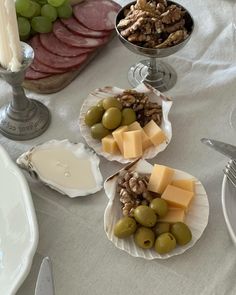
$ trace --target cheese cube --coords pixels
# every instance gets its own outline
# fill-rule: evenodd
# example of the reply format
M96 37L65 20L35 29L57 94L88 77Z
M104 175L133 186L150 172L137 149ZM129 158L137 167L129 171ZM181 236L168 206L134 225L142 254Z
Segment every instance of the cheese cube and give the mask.
M109 135L103 138L102 139L102 148L103 152L109 153L112 154L119 154L120 152L117 144L115 140L112 135Z
M123 140L124 158L132 158L141 157L142 155L142 134L141 130L135 130L137 131L132 131L124 132L123 135Z
M148 185L148 190L154 192L159 193L157 194L162 194L168 185L171 183L174 172L174 170L168 167L160 165L155 164L152 171Z
M134 122L128 126L128 130L130 131L141 130L142 132L142 141L143 151L152 145L152 143L148 137L139 123L139 122L136 121Z
M176 208L170 208L169 206L168 212L164 217L160 217L158 218L158 222L177 223L175 222L184 222L185 214L185 213L184 209Z
M173 180L171 184L176 187L181 188L188 191L195 192L195 183L194 179L176 179L178 180Z
M146 124L143 128L144 131L147 135L153 144L154 145L156 146L160 144L166 140L166 137L164 133L158 125L152 120L150 122Z
M112 132L112 134L118 146L121 153L123 154L123 133L127 131L128 131L128 127L126 126L122 126L116 129L116 130Z
M182 208L186 210L187 210L193 198L194 194L193 192L190 192L176 187L172 185L168 185L162 195L161 198L167 201L169 205L176 207Z

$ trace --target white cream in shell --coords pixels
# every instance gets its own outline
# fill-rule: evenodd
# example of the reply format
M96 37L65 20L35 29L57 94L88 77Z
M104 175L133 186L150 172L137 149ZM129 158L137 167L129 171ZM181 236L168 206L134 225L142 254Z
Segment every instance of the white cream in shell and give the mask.
M109 240L118 248L126 252L135 257L141 257L148 260L157 259L166 259L183 253L194 245L203 233L208 223L209 211L209 205L207 195L204 188L199 180L197 180L194 176L182 171L174 169L174 179L195 179L195 195L187 214L185 218L185 223L189 226L192 233L192 240L187 244L183 246L177 246L172 252L165 254L159 254L153 249L142 249L137 247L132 236L125 239L120 239L115 236L113 232L115 224L122 216L121 204L117 190L117 181L118 173L108 178L104 184L104 189L109 200L104 215L104 229ZM141 174L149 174L152 172L153 166L145 160L140 160L129 164L126 168L130 171L135 171Z
M41 145L35 147L20 156L17 160L17 164L22 168L27 170L32 175L39 179L47 185L61 193L67 195L72 198L79 196L83 196L95 193L101 189L103 184L103 179L99 167L100 160L94 152L88 149L86 149L83 143L74 144L66 140L59 141L57 140L52 140Z

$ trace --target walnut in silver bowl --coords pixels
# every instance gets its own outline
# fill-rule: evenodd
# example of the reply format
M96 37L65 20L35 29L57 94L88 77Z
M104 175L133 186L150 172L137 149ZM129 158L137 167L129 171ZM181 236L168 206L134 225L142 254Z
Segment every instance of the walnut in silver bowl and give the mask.
M139 62L131 67L128 74L128 79L132 86L136 86L141 82L146 82L161 91L166 91L173 87L177 80L177 76L173 68L169 65L163 62L157 62L155 58L162 58L174 54L186 45L190 38L194 27L194 22L192 17L188 11L182 6L176 2L164 0L139 0L130 3L121 9L118 14L116 20L116 30L120 40L128 49L135 53L149 57L149 59Z

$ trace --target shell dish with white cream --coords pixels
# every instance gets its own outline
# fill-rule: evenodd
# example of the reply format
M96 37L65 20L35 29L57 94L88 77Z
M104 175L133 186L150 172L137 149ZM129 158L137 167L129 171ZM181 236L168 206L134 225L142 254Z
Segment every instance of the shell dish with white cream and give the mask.
M75 144L65 140L60 141L56 140L52 140L41 145L36 146L20 156L17 160L17 164L22 168L27 170L30 174L57 191L72 198L92 194L100 190L103 185L103 179L99 167L100 160L94 152L86 148L83 143L79 143Z

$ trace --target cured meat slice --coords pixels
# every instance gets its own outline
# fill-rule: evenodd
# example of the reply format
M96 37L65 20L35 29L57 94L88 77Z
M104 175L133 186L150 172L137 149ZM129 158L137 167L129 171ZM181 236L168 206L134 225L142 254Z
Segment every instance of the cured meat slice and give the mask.
M34 58L33 62L30 67L35 71L38 72L50 74L64 73L66 71L64 70L53 68L43 64L40 62L35 58Z
M53 33L48 33L46 34L40 34L40 41L44 48L54 54L65 57L73 57L90 52L94 49L92 48L82 48L69 46L58 39L57 39Z
M58 69L62 69L69 70L73 68L76 68L87 59L88 55L89 54L83 54L76 57L64 57L56 55L52 53L47 50L41 45L40 40L38 35L35 35L30 41L30 43L34 50L35 56L35 58L41 62L42 63L49 66L50 67Z
M75 33L78 34L88 37L97 38L106 36L111 32L107 31L97 31L87 28L80 23L73 17L72 17L68 19L61 19L62 23L70 30Z
M110 30L114 29L116 16L121 7L116 3L109 0L88 0L86 1L75 6L74 5L73 11L75 18L85 26L93 30L102 31Z
M51 74L43 73L35 71L30 67L26 70L25 78L29 80L36 80L44 78L51 76Z
M54 22L53 28L53 32L58 39L68 45L83 48L91 48L98 47L102 45L108 41L108 37L98 38L92 38L83 36L76 34L73 33L66 28L61 21L57 20L59 21Z

